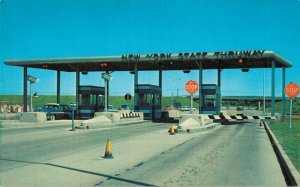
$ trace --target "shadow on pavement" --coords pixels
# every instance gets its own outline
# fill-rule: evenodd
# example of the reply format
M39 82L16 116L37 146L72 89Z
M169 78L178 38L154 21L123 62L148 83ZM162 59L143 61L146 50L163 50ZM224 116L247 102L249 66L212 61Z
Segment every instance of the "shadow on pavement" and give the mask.
M257 124L257 123L246 121L225 121L220 124L225 125L253 125Z
M98 176L105 177L108 179L106 180L115 180L123 182L128 183L135 185L146 186L154 186L156 185L150 184L149 184L141 182L128 179L126 179L118 177L105 174L99 173L94 172L80 169L68 167L67 166L63 166L55 164L47 163L34 162L30 161L24 161L20 160L6 159L1 158L0 160L6 161L17 162L25 163L30 164L46 165L49 166L56 167L69 170L75 171L83 173L85 173Z

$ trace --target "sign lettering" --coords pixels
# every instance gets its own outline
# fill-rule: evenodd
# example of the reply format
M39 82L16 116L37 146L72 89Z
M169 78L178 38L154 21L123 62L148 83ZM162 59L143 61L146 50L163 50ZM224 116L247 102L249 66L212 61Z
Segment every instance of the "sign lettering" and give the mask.
M197 82L193 80L188 81L185 85L185 88L188 93L193 94L197 92L199 88L199 86Z
M293 98L297 97L298 93L299 95L300 90L298 85L294 83L289 83L285 88L285 94L289 96L287 97Z
M138 54L134 54L122 55L121 57L122 61L128 62L129 61L141 61L146 60L151 61L151 60L155 61L172 60L197 60L209 58L225 59L236 58L249 58L262 57L265 51L266 50L248 50L246 51L232 51L216 52L212 53L204 52L193 52L189 53L189 52L175 54L169 53L157 53L142 55Z

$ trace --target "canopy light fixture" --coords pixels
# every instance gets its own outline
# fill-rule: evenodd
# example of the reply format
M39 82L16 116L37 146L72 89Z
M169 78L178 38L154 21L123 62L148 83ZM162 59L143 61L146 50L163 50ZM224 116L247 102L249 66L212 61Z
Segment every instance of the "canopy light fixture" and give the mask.
M182 71L185 73L190 73L192 71L188 69L186 69Z
M249 72L249 68L242 68L241 71L244 72Z
M30 75L27 75L27 80L31 82L29 83L35 83L39 81L39 79Z

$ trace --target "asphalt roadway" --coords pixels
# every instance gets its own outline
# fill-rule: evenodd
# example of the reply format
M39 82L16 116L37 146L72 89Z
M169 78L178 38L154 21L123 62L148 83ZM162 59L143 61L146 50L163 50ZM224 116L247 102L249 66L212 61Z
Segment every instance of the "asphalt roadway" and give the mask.
M255 123L242 123L230 123L219 128L209 133L191 139L146 161L141 163L136 167L127 170L123 173L118 174L118 177L137 181L141 181L145 184L164 186L285 186L286 184L279 165L275 156L264 128ZM97 183L106 186L114 186L127 185L121 181L107 179L108 180Z
M154 135L161 133L160 136L175 139L186 138L173 145L160 150L152 156L143 158L136 164L119 169L117 172L112 172L109 176L97 174L90 183L83 183L77 185L99 186L155 185L160 186L286 186L285 180L265 130L255 122L240 123L230 123L209 131L189 135L187 134L183 135L177 134L173 136L168 135L165 130L170 124L150 123L125 126L115 128L98 130L80 130L71 133L65 128L57 128L18 129L0 129L1 140L0 151L0 186L1 184L1 176L14 176L15 172L35 163L40 163L49 160L75 154L91 149L99 144L99 142L105 142L108 137L114 140L114 144L119 141L125 152L127 148L123 146L122 142L133 140L138 136L146 137L142 146L151 149L157 145L149 146L155 141L147 138L148 133ZM39 186L50 185L39 181L31 183L24 184L32 186L41 182ZM10 180L8 186L20 184ZM136 157L143 157L142 153L136 153ZM60 178L52 173L53 180ZM67 182L65 186L71 186ZM22 176L27 173L21 172ZM87 173L93 174L93 172L84 172ZM109 162L114 162L115 158ZM65 174L65 179L69 176ZM5 182L1 185L6 186ZM137 145L140 142L135 141ZM18 178L12 180L18 181ZM55 186L55 182L51 183Z
M97 146L102 142L106 142L107 138L113 139L115 143L134 136L149 132L149 131L156 130L166 127L166 124L154 124L151 122L141 125L132 125L92 130L78 130L74 132L69 131L70 127L63 126L59 127L51 127L19 128L0 129L1 142L0 149L0 153L1 157L0 162L0 176L2 171L13 169L21 166L28 165L28 163L17 161L36 162L41 162L66 155L76 154L78 151L88 150L93 147ZM14 159L17 162L13 162Z

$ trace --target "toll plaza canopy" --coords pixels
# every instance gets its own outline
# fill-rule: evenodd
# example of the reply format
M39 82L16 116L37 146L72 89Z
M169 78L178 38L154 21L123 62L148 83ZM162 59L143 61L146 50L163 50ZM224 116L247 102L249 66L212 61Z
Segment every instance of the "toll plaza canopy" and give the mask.
M24 111L27 112L27 68L37 68L57 71L57 103L60 103L60 71L72 72L76 72L76 103L80 102L79 101L80 71L84 74L91 71L105 71L109 73L112 71L131 71L134 75L134 102L135 108L138 104L138 71L159 71L159 87L162 91L162 71L169 70L183 70L186 74L191 70L199 70L199 85L203 85L203 69L218 69L218 88L221 88L221 71L224 69L240 69L244 72L248 72L250 68L270 68L272 76L271 83L271 115L274 116L275 110L275 68L282 68L282 116L284 119L285 113L285 95L284 91L285 83L285 69L291 67L291 63L278 54L272 51L262 50L245 50L243 51L202 52L187 52L174 54L170 53L134 54L130 54L118 56L105 56L85 57L63 58L26 59L18 60L14 59L3 62L8 65L19 66L24 68L23 81L24 90L23 95ZM201 113L201 103L203 99L201 89L198 89L199 101L199 113Z
M84 71L134 71L136 62L138 62L138 71L149 70L183 70L190 69L188 70L199 69L200 63L203 69L227 69L250 68L270 68L272 62L275 62L275 68L292 67L291 63L278 54L272 51L260 50L247 50L245 51L236 51L214 52L191 52L172 54L174 53L164 53L146 54L142 55L138 54L132 54L117 56L104 56L86 57L64 58L27 59L17 60L14 59L5 61L5 64L9 65L44 69L65 71L69 72Z

